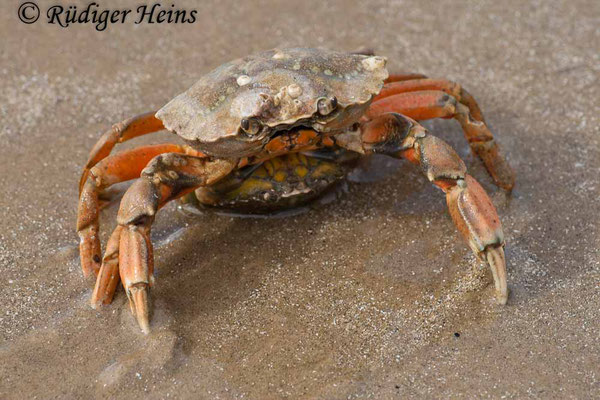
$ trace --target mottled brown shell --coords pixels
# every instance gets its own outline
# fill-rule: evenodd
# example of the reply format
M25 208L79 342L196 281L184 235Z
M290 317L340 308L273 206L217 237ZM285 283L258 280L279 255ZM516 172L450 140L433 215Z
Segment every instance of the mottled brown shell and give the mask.
M388 75L383 58L315 49L294 48L290 49L276 49L252 55L224 64L203 77L189 89L175 98L157 112L156 116L163 122L166 128L176 133L188 141L198 144L202 148L218 148L210 145L222 142L232 147L230 152L222 150L223 145L219 146L219 153L230 153L234 156L237 147L232 139L239 139L246 142L253 141L240 134L242 119L253 118L260 121L262 131L253 142L264 141L269 133L306 122L320 132L338 128L342 121L349 120L342 114L362 112L374 95L380 92L384 80ZM318 102L333 97L337 99L337 118L322 116L318 111ZM359 115L350 119L358 119ZM241 146L239 152L244 152Z

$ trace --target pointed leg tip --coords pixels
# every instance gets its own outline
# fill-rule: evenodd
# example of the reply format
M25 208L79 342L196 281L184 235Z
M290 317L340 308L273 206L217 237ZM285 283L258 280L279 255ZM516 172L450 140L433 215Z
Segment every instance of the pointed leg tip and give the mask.
M147 317L143 318L139 318L138 316L138 323L141 330L143 334L147 335L150 333L150 329L149 322Z
M508 298L507 278L506 269L506 265L504 251L501 245L497 247L489 247L485 250L486 254L486 258L493 275L496 291L497 303L501 305L506 305Z
M510 183L510 184L498 182L498 186L502 189L508 194L511 194L513 190L514 186L514 183Z
M504 190L509 194L512 193L515 183L515 181L514 176L513 178L509 180L499 181L496 182L499 187Z
M92 309L100 309L103 304L110 304L112 300L112 296L106 295L104 297L100 297L96 290L94 290L89 303Z
M96 283L97 275L98 274L94 268L90 266L85 266L87 267L83 269L83 278L86 283L90 285L94 285Z
M506 305L508 300L508 292L506 291L507 292L497 293L497 304L502 305Z

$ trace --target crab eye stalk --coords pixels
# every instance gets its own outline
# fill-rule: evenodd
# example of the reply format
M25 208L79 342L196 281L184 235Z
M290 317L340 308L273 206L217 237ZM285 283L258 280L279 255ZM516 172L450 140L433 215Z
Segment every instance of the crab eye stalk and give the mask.
M322 116L327 115L334 111L337 107L338 103L337 98L333 96L329 98L322 98L318 100L317 106L319 114L324 115Z
M253 118L244 118L243 120L242 118L240 125L242 129L246 134L251 135L256 135L260 130L261 126L259 122L255 119Z

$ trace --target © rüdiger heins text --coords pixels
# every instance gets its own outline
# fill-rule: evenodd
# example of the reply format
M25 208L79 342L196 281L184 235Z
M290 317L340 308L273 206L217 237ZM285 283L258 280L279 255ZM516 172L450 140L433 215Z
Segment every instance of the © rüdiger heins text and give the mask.
M98 3L92 1L85 8L81 9L74 5L66 7L59 5L49 7L47 11L48 24L56 24L64 28L66 28L73 24L95 24L96 31L103 31L111 24L123 24L130 20L134 20L135 25L144 23L151 24L193 24L196 20L197 10L193 10L177 9L173 3L168 7L163 7L161 3L155 3L151 6L147 5L141 5L136 8L135 12L131 9L101 9Z

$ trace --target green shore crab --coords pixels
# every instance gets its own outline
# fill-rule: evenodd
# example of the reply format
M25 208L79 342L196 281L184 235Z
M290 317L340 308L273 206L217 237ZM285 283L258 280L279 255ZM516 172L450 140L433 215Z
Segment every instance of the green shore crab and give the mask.
M385 57L316 49L293 48L272 50L241 58L218 67L156 112L146 113L116 124L103 135L92 150L81 177L77 229L80 239L81 264L85 276L95 275L96 282L91 301L93 306L111 302L120 279L124 286L131 308L143 332L150 331L149 291L153 283L154 260L150 232L157 211L169 201L189 195L207 206L268 211L299 205L317 197L327 188L345 176L352 161L363 155L377 153L408 160L421 168L428 179L445 193L451 217L475 254L491 267L499 303L506 303L508 294L502 228L494 206L482 187L468 174L464 163L450 146L428 132L416 121L434 118L454 118L459 122L474 153L480 157L498 186L510 191L514 183L513 172L502 156L474 98L457 83L413 73L388 74ZM100 194L113 184L135 179L122 199L115 228L102 257L99 236ZM118 143L166 128L183 139L185 145L167 143L140 147L112 155L111 150Z

